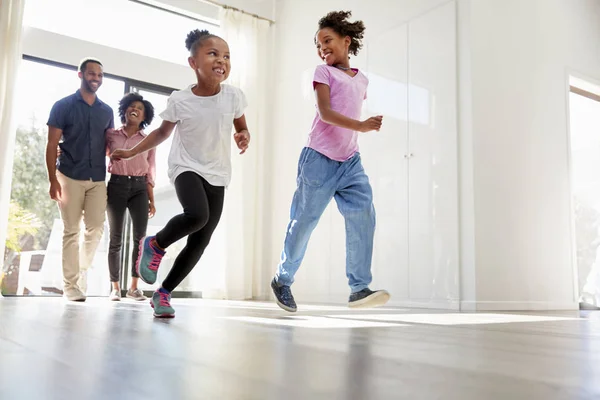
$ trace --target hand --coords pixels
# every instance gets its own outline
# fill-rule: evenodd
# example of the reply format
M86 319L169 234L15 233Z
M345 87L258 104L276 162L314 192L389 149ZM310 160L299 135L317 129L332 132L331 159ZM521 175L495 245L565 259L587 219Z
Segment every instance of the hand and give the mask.
M149 204L149 208L148 217L152 219L156 212L156 209L153 201L150 201Z
M49 194L51 199L58 202L61 202L62 198L62 188L60 182L56 179L55 179L50 182Z
M239 132L234 134L234 139L236 143L238 148L241 150L240 154L244 154L246 151L248 147L250 140L250 135L248 131L247 130L243 130Z
M114 160L118 160L122 159L123 160L127 160L134 157L134 156L130 150L121 149L117 149L112 153L110 157Z
M383 116L376 116L368 119L359 123L359 127L358 131L363 132L367 132L375 130L375 131L379 131L381 127L382 123Z

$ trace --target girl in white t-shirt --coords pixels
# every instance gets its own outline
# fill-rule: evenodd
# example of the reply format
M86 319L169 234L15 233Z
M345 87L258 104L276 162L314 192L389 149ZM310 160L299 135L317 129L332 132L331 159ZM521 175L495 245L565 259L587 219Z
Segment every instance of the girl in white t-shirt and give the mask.
M243 92L239 89L222 83L230 74L230 54L227 42L205 30L194 30L187 35L186 46L190 52L189 65L195 71L197 82L184 90L173 92L168 101L167 108L160 115L163 121L160 127L152 132L136 146L129 150L120 149L113 152L112 159L128 159L153 148L167 139L176 128L169 156L169 176L175 187L178 198L183 208L183 213L174 217L154 236L147 236L140 241L140 255L136 264L139 276L145 283L155 284L158 269L166 248L187 235L187 244L177 257L168 275L151 299L155 317L174 318L174 310L170 304L171 293L190 272L200 259L220 219L223 207L225 187L229 184L231 172L231 131L235 128L234 139L242 154L247 150L250 138L244 114L247 104Z

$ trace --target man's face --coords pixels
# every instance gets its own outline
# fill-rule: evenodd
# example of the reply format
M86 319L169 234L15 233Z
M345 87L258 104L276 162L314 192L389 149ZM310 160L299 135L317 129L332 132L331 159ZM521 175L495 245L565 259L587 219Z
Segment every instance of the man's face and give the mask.
M82 82L81 88L86 91L91 93L95 93L102 84L103 76L103 67L95 62L88 62L86 66L85 71L79 73L78 75Z

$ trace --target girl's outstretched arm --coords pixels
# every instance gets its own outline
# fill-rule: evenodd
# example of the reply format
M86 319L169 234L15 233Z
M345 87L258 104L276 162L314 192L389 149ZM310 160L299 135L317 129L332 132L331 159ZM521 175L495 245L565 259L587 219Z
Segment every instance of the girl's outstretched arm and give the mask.
M168 138L171 134L177 123L163 120L161 126L153 131L145 138L132 148L128 150L126 149L117 149L111 154L111 158L116 159L130 159L157 146Z

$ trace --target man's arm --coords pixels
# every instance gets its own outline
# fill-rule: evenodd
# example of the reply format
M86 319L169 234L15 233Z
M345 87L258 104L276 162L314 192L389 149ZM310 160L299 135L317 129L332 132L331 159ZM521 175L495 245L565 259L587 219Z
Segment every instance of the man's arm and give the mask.
M62 129L56 128L58 127L49 126L48 137L48 141L46 149L46 163L50 185L49 194L52 200L60 201L62 193L62 189L56 175L56 166L59 142L62 136Z

